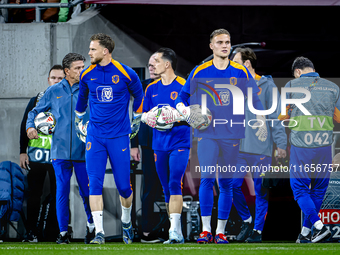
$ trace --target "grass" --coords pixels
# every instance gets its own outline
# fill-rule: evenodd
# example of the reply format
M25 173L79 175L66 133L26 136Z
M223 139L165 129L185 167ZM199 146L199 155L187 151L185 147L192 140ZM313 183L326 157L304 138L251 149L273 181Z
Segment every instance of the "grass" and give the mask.
M128 254L138 255L139 254L161 255L165 254L206 255L210 255L221 254L225 255L244 254L251 255L274 254L314 255L327 254L327 255L340 254L340 244L336 243L318 244L277 243L243 244L233 243L226 245L218 245L214 244L200 245L194 243L190 243L179 245L146 244L134 243L130 245L126 245L118 243L110 243L103 245L87 245L80 243L73 243L66 245L58 245L54 243L36 243L38 244L9 242L0 244L0 255L14 255L18 254L27 255L52 255L56 254L65 255L72 254L81 255L94 254L99 255L106 254L110 255L115 254L123 255Z

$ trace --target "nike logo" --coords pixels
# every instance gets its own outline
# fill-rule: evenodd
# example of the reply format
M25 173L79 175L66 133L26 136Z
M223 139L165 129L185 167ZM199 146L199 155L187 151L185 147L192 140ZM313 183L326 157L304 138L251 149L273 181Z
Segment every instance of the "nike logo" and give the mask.
M91 81L96 80L98 79L96 78L91 78Z
M58 97L56 98L58 99L62 97L62 96Z
M200 234L200 237L204 237L204 234Z
M180 152L185 151L185 149L181 150L179 149L178 151Z
M210 81L206 81L206 83L209 83L213 81L214 80L208 80Z
M264 157L262 158L259 159L262 160L266 158L267 157Z
M234 148L235 147L239 144L237 143L238 144L233 144Z
M157 93L156 95L152 95L152 97L155 97L159 95Z
M201 141L202 139L203 138L198 138L198 141Z
M124 151L127 149L127 148L123 149L121 150Z

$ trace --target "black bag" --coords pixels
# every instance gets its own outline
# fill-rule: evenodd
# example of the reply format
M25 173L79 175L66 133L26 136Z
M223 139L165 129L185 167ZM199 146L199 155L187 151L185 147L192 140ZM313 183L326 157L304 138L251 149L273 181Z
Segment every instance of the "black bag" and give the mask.
M56 201L52 194L49 194L45 199L42 204L41 204L37 222L37 230L38 240L45 241L55 241L57 238L59 233L59 229L57 221L56 212Z

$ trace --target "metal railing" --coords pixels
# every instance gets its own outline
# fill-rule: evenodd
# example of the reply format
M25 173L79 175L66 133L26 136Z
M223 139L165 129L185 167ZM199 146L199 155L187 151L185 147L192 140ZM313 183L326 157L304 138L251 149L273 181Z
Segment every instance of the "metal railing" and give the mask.
M75 0L69 3L42 3L22 4L0 4L0 9L7 9L22 8L26 9L31 8L35 8L36 12L35 13L35 22L41 22L41 10L49 8L69 8L77 5L84 2L84 0Z

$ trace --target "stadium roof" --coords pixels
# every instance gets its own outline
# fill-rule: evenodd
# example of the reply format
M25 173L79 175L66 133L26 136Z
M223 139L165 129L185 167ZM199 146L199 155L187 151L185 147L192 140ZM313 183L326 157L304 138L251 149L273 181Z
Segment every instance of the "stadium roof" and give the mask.
M292 0L85 0L85 3L111 4L139 4L162 5L199 5L222 6L340 6L340 0L298 0L300 1Z

